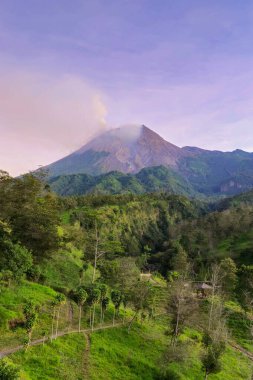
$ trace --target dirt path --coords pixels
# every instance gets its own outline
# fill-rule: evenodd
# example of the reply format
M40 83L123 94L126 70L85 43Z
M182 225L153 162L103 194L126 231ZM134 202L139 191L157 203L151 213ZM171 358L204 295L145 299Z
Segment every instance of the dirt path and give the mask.
M91 341L90 334L84 332L84 336L86 341L86 345L84 353L83 368L84 380L89 380L89 359L90 355Z
M114 325L112 324L100 327L96 327L92 329L82 329L80 332L77 330L64 331L58 332L57 337L55 336L54 335L53 339L57 339L59 337L75 333L82 333L86 335L88 335L94 331L97 331L106 329L119 327L123 325L123 323L118 323ZM20 350L24 349L24 345L20 345L13 348L5 349L7 350L0 351L0 359L4 357L12 354ZM47 337L43 338L37 339L30 343L30 347L38 345L43 344L43 342L47 342L51 340L51 337ZM90 340L89 342L89 347L90 345Z
M245 356L247 356L252 362L253 360L253 353L252 353L248 351L244 348L240 346L233 342L228 342L229 345L235 349L240 352Z

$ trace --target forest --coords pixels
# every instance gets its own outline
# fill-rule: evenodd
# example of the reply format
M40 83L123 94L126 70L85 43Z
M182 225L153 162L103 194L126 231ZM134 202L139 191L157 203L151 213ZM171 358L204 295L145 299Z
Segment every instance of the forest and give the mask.
M253 192L223 199L194 199L164 191L141 194L94 194L62 196L53 192L42 173L29 174L14 179L1 170L0 178L0 379L163 379L252 379L253 333Z

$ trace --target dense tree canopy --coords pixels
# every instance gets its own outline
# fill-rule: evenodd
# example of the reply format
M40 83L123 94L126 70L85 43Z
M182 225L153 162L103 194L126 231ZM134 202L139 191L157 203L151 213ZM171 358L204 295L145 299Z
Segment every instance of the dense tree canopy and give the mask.
M25 247L32 252L33 256L40 259L59 247L59 237L57 231L57 227L59 223L59 215L58 211L57 198L50 192L41 179L31 174L27 174L20 178L10 178L6 173L1 173L0 182L0 218L10 226L14 241L21 243Z

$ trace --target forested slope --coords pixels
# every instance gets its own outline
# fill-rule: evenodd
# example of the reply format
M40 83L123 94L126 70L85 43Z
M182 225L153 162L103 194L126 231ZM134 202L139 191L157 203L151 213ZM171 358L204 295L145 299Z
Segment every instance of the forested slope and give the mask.
M244 201L251 198L249 194L232 199L218 211L220 206L191 200L181 195L158 193L138 195L95 195L59 197L52 192L46 183L31 174L15 179L2 172L0 182L0 356L14 348L15 353L0 362L0 373L12 380L81 378L85 376L93 380L130 378L145 379L234 379L249 380L252 374L251 364L253 311L252 306L253 286L252 243L252 205ZM31 347L32 342L37 341L43 346ZM107 328L99 332L93 332L97 328Z

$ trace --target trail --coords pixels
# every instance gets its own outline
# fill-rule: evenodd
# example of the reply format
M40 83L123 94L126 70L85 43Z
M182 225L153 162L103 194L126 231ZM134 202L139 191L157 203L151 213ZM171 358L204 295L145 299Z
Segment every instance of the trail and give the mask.
M245 356L252 361L253 361L253 353L252 353L248 351L244 348L233 342L229 341L228 344L236 350L240 352Z
M95 331L119 327L123 325L123 323L118 323L116 324L112 324L100 327L94 327L93 330L91 328L87 329L78 330L63 331L59 332L58 332L57 336L53 336L53 340L58 338L59 337L75 333L82 333L86 336ZM0 359L7 356L24 349L24 345L20 345L13 348L5 349L7 350L0 351ZM50 341L52 337L47 337L43 338L37 339L31 342L29 347L34 346L36 346ZM87 346L90 348L90 338L88 338L89 342Z
M236 350L240 352L245 356L252 361L253 361L253 353L247 350L233 341L229 340L227 342L228 346L229 345ZM203 330L201 326L198 326L198 328L200 331L204 331Z
M84 353L83 368L83 370L84 380L89 380L89 358L90 354L91 342L90 334L88 333L84 333L84 336L86 340L86 345Z

